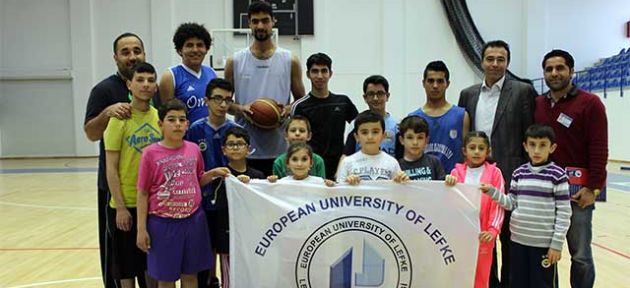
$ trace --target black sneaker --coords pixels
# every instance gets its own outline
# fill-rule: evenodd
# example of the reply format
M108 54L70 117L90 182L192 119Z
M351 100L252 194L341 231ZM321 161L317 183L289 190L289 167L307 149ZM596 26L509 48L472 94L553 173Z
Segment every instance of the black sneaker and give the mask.
M209 288L221 288L221 286L218 278L214 277L213 276L210 282Z

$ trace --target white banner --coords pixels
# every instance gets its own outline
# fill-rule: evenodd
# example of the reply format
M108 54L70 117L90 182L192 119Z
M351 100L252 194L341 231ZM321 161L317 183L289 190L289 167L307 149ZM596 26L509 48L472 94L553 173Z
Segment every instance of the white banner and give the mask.
M282 287L317 288L382 287L386 288L425 287L473 287L478 245L480 191L475 187L458 184L456 188L448 188L441 182L426 181L398 184L388 181L363 181L358 186L340 185L330 188L325 186L294 181L273 184L263 180L257 180L245 185L232 176L227 181L230 218L230 255L231 267L230 280L232 287Z

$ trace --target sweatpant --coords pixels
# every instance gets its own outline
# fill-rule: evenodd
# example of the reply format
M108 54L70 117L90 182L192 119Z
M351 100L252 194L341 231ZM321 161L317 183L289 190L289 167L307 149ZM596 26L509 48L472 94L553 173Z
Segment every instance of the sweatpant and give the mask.
M476 271L475 278L475 288L489 288L489 282L490 272L493 260L493 249L497 240L493 240L493 241L485 243L479 243Z

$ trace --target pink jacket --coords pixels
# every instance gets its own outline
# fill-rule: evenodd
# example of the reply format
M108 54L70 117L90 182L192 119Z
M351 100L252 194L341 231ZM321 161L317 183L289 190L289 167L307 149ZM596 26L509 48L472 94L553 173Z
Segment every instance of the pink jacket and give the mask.
M502 224L504 219L504 210L486 194L480 192L481 196L480 211L480 231L487 231L493 234L495 238L500 233ZM504 180L500 169L496 167L496 164L490 164L486 162L482 165L484 166L480 181L482 183L488 184L493 186L504 194ZM464 183L466 176L468 165L459 163L455 167L450 173L457 178L459 183Z

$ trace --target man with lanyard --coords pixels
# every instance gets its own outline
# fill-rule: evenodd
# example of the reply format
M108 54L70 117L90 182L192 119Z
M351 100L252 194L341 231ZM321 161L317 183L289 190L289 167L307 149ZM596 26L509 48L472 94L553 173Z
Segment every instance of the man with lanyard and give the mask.
M545 82L550 89L548 93L536 99L535 122L552 126L556 135L557 148L551 156L551 160L568 171L569 179L572 211L571 223L566 236L571 259L570 280L571 286L575 288L588 287L593 287L595 279L595 268L591 249L592 231L592 217L595 199L600 193L606 182L606 167L608 155L608 139L607 118L604 105L598 96L578 88L571 83L574 72L574 59L568 52L561 50L553 50L545 55L542 63Z

